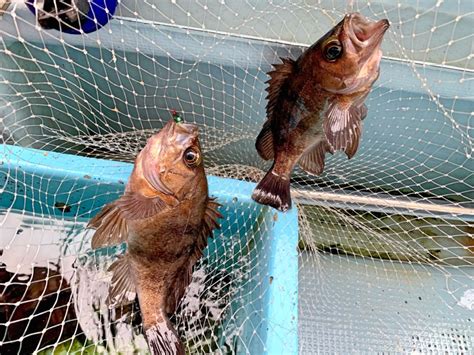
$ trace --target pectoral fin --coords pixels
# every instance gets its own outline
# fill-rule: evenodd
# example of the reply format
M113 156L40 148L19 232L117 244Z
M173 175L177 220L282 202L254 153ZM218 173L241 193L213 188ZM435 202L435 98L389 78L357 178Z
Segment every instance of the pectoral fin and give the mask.
M127 224L121 213L120 208L116 205L117 201L114 201L103 208L101 212L91 219L86 228L90 228L97 229L92 239L92 248L95 249L102 247L120 244L126 240L128 235L128 229Z
M165 202L158 196L152 197L147 197L137 193L130 192L126 192L120 199L116 201L116 205L120 208L121 212L125 219L130 220L145 219L157 214L161 211L167 206Z
M158 197L147 197L137 193L127 192L117 200L105 206L100 213L90 220L87 228L97 229L92 239L92 248L95 249L102 247L116 245L121 243L127 240L128 232L127 220L145 219L156 214L166 207L165 202Z
M127 255L119 257L109 268L108 271L113 272L109 293L106 303L109 305L114 306L124 305L134 301L136 294L136 288L132 277L131 270Z
M298 163L301 168L305 171L311 174L319 175L323 172L325 164L325 152L331 152L331 147L325 140L318 143L305 152L301 157Z
M367 109L364 104L357 106L348 103L335 100L329 106L323 126L326 138L332 149L333 150L342 150L345 152L349 159L353 157L358 149L361 133L361 120L367 115Z
M363 104L360 106L360 110L361 120L364 120L366 118L368 111L367 105Z

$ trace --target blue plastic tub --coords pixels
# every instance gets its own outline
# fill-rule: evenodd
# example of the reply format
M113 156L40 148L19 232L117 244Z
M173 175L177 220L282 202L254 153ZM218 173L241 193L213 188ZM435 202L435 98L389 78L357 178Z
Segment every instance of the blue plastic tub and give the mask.
M284 215L272 209L255 204L250 198L254 184L236 180L212 177L208 178L211 195L218 197L224 217L221 221L222 228L209 243L206 257L213 260L218 267L231 268L230 272L244 271L242 285L229 303L230 307L220 326L224 329L233 328L232 333L223 331L223 335L229 344L229 337L236 353L267 354L297 354L298 348L297 328L298 308L298 258L297 254L298 232L297 212L295 208ZM29 212L49 218L85 220L93 216L107 203L118 197L122 192L133 167L130 163L103 160L4 145L0 149L0 207Z

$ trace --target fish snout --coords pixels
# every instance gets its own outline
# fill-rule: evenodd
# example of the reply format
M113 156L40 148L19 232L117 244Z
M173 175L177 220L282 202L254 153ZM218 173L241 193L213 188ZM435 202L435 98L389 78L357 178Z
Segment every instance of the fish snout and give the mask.
M390 27L390 23L388 19L383 19L378 22L381 22L384 28L384 32L385 31Z
M188 123L180 123L182 124L178 124L180 129L184 132L182 133L188 134L193 136L197 136L198 134L198 130L199 130L197 125Z
M386 18L376 22L368 19L359 13L353 13L346 16L345 21L345 28L353 44L358 48L368 47L373 48L380 44L384 34L390 25L389 21Z
M197 125L193 124L180 122L181 123L176 123L172 120L173 129L172 134L168 135L167 140L168 144L176 147L180 147L180 149L184 149L189 146L198 144L198 136L199 130Z
M374 31L373 37L381 36L380 37L380 41L385 33L389 28L390 27L390 23L388 19L382 19L374 24L374 28L373 33Z
M198 137L198 126L194 124L187 123L181 122L177 123L171 118L166 124L160 131L159 133L161 136L165 136L171 139L177 135L185 135L194 137Z
M153 146L158 151L165 149L163 146L187 145L189 141L198 141L198 126L194 124L186 123L181 122L177 123L171 118L160 131L152 136L149 140L150 146Z

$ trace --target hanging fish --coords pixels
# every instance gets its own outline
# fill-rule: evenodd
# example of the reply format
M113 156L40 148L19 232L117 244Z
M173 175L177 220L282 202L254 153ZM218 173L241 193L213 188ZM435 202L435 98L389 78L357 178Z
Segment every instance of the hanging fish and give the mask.
M296 60L282 59L283 63L274 65L275 70L269 73L270 77L268 89L267 119L256 141L256 148L260 156L266 160L273 160L273 165L254 191L252 197L257 202L285 211L291 208L290 183L291 172L297 163L306 173L318 175L323 172L326 152L344 151L348 158L352 158L358 149L361 132L361 122L368 112L364 102L379 74L379 66L382 54L380 47L384 35L390 24L386 19L373 23L356 12L345 16L343 20L307 50Z
M37 0L35 4L38 22L40 26L46 29L54 29L58 30L67 29L81 30L81 24L84 24L87 19L87 15L90 7L89 0Z
M116 304L126 303L131 294L136 294L138 298L146 337L152 354L185 354L184 346L169 319L174 312L186 289L191 280L192 268L201 257L213 230L219 227L217 220L223 216L218 212L219 203L208 196L208 188L198 136L198 129L195 125L183 123L179 115L175 114L175 121L170 120L161 131L150 138L146 146L139 154L123 196L104 207L102 211L90 221L88 227L96 229L92 242L93 249L127 242L127 253L113 263L109 270L113 272L112 281L109 293L109 302Z

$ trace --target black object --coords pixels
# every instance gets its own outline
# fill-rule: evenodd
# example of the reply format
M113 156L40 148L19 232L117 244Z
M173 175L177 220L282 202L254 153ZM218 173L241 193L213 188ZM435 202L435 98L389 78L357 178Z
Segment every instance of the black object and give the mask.
M87 19L87 15L89 11L90 5L88 0L42 0L36 2L37 16L38 22L40 26L46 29L54 29L62 31L64 29L71 29L80 30Z

